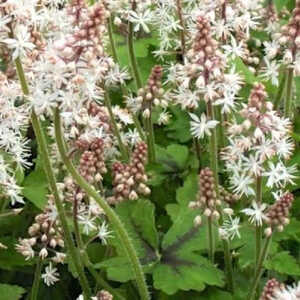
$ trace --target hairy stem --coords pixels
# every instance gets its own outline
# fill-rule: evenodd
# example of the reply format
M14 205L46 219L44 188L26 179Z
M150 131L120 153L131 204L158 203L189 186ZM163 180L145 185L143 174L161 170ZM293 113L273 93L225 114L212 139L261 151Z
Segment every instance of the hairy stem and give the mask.
M214 261L214 255L215 249L214 240L213 225L213 221L211 216L207 218L208 224L208 235L209 253L209 258L213 265Z
M134 49L133 36L134 38L133 29L133 25L130 21L128 24L128 33L127 42L129 57L131 65L132 72L136 83L137 89L143 88L142 87L142 81L141 79L137 61Z
M118 216L114 211L108 204L96 191L92 186L88 184L85 180L77 171L67 154L65 148L64 138L63 138L61 121L60 118L60 112L58 108L55 111L55 119L54 123L55 127L55 132L56 140L59 152L64 163L67 169L74 179L79 186L85 191L87 195L95 200L100 206L104 211L107 217L113 226L125 250L134 272L140 296L142 300L149 300L150 296L147 287L144 274L138 257L135 249L123 224Z
M225 239L223 239L224 257L226 273L227 273L227 277L226 275L228 286L228 290L233 293L234 291L233 271L232 262L232 257L230 251L229 241Z
M286 78L288 77L284 76L283 76L281 80L279 85L277 94L275 98L274 105L274 109L277 110L278 110L281 103L282 98L285 90L286 82Z
M118 53L117 55L116 47L113 35L113 31L112 18L109 18L108 29L110 43L112 51L113 59L114 57L115 62L119 64ZM134 113L132 113L134 123L137 130L142 140L145 140L145 138L142 127L139 120L138 115ZM128 96L128 93L126 88L124 84L121 84L121 88L123 96L124 97Z
M254 300L255 298L256 293L260 278L261 278L263 271L263 265L267 257L270 244L271 244L271 236L266 238L264 246L260 254L258 264L256 268L255 276L248 294L247 300Z
M176 0L177 10L177 12L181 28L180 31L180 36L182 52L182 56L184 57L186 52L186 48L185 33L185 23L183 17L182 9L182 5L181 0Z
M32 286L30 300L37 300L38 298L38 294L40 282L41 277L42 265L42 260L43 259L39 258L37 263L35 271L33 284Z
M110 116L110 120L113 128L114 133L118 141L118 143L120 150L122 158L122 160L127 161L129 160L128 152L126 147L123 142L120 134L118 126L113 113L110 99L108 93L108 91L105 91L104 97L104 101L107 108Z
M219 197L219 188L218 169L218 153L217 134L217 130L215 127L213 130L212 128L212 133L210 139L210 160L211 168L213 172L215 181L216 190L217 198ZM211 121L215 119L213 107L211 101L207 101L207 113L208 117Z
M37 143L40 149L44 167L45 173L47 177L49 185L53 195L58 214L58 216L62 226L66 244L69 251L70 257L75 267L78 274L79 281L82 288L85 299L89 299L91 295L91 291L86 277L84 273L84 269L78 253L75 247L73 239L67 221L66 213L65 212L64 207L60 198L56 183L56 180L52 166L49 153L48 151L47 142L39 120L33 108L32 110L31 117L32 124L36 137ZM19 78L23 93L25 96L29 96L29 89L26 80L23 68L21 62L18 57L15 61L17 72Z
M291 116L292 98L293 81L293 77L294 71L292 67L289 67L287 71L287 76L286 91L286 95L284 105L284 115L286 118L290 118Z
M255 232L256 238L256 268L258 263L259 259L259 256L261 251L262 233L262 226L256 225L256 234ZM256 179L256 202L259 207L261 206L262 200L262 177L260 176L259 175Z

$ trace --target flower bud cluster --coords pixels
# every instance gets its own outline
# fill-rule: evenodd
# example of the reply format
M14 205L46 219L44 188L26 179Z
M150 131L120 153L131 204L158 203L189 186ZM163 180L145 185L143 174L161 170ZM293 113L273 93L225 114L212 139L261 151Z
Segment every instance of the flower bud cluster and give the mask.
M273 299L275 295L275 291L279 289L281 290L283 288L283 284L282 284L275 279L275 278L269 280L268 281L265 286L263 290L262 294L260 298L260 300L273 300Z
M221 205L221 201L217 199L216 189L214 177L212 170L209 168L205 168L200 171L199 178L199 191L197 197L197 201L190 202L189 207L193 209L202 209L205 216L217 219L220 217L217 207ZM198 215L194 221L196 225L201 220Z
M220 185L219 184L219 189L220 199L221 201L230 205L232 205L238 201L239 199L239 197L237 195L233 194L228 191L223 187Z
M218 78L222 74L220 69L223 69L223 60L221 52L218 49L218 44L216 40L212 38L210 21L206 18L200 14L197 19L196 27L197 31L191 50L187 54L188 58L190 59L194 66L192 69L194 69L196 77L198 77L196 84L198 88L204 87L208 83L211 78L211 74ZM197 74L199 69L201 75Z
M294 8L292 17L289 23L286 25L282 27L282 35L279 41L283 44L288 44L290 51L290 52L286 55L290 57L290 62L294 61L296 53L300 48L300 1L298 0L296 2L296 7Z
M166 105L162 99L162 97L164 93L164 91L162 87L162 80L163 70L161 66L157 65L152 68L151 74L148 80L148 82L146 86L138 91L138 97L137 101L141 102L143 107L143 113L144 117L149 117L151 112L151 109L153 104L156 106L160 105L162 106L166 106Z
M289 224L289 219L288 217L294 198L293 194L289 193L286 193L277 200L268 210L266 214L266 223L268 224L269 228L266 229L266 233L270 235L275 227L280 232L284 230L283 229L285 225Z
M58 41L55 46L60 56L66 61L78 61L82 54L85 54L87 58L91 59L97 56L103 56L104 52L102 41L103 35L105 31L105 24L109 14L104 5L99 2L95 4L90 8L86 8L84 1L80 0L76 0L71 3L68 11L73 18L73 23L76 27L73 33L67 36L62 40Z
M83 152L80 159L79 168L79 172L88 182L92 184L98 182L102 180L102 175L106 173L107 169L105 165L104 152L104 142L101 138L97 138L89 145L88 149Z
M132 155L131 160L129 164L123 164L119 162L115 162L112 167L113 169L113 191L114 195L108 198L108 202L112 204L119 203L126 200L134 200L138 199L139 195L149 195L151 191L146 184L148 178L145 171L145 164L147 160L147 145L143 142L139 142L136 146Z
M28 232L31 238L21 239L20 238L19 243L16 247L17 251L27 258L25 259L34 258L36 250L40 258L43 259L47 258L53 252L57 255L50 257L54 262L59 263L64 262L65 254L57 251L64 247L64 241L62 233L62 229L59 221L56 217L56 214L54 205L52 202L52 196L50 196L48 205L43 212L35 217L35 222L29 227Z

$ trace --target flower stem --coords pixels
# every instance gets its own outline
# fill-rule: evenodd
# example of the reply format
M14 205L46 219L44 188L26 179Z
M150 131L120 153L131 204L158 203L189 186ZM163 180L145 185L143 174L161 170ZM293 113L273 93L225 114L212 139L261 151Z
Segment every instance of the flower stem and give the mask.
M185 32L185 25L183 17L182 9L182 5L181 0L177 0L176 2L177 6L177 12L181 28L180 31L181 46L182 50L182 55L184 58L186 51Z
M48 181L51 190L53 194L56 207L57 208L58 216L62 226L66 244L70 254L70 257L75 267L78 274L79 281L82 288L85 299L89 299L91 295L91 291L86 277L84 273L84 269L81 261L77 251L74 244L70 229L69 228L64 207L60 198L56 183L56 180L52 166L48 150L46 138L45 137L39 120L33 108L32 110L31 117L32 124L36 137L37 143L40 149L43 162L44 168ZM19 78L23 93L27 97L29 94L29 89L26 80L23 68L21 62L18 57L15 61L17 72Z
M142 300L149 300L150 296L147 287L144 274L138 256L134 247L129 237L124 225L118 216L114 211L100 195L96 191L93 187L88 184L84 179L77 171L67 154L65 149L65 145L63 136L62 131L62 127L60 117L60 113L58 108L56 108L55 113L55 119L54 123L55 127L55 132L56 140L59 152L64 163L67 169L79 186L86 192L88 196L93 198L100 206L104 211L106 215L114 227L119 237L121 244L123 245L134 272L140 296Z
M38 294L40 282L41 277L42 265L42 260L43 259L39 258L36 267L34 277L34 279L31 292L30 300L37 300L38 298Z
M153 127L152 116L152 110L151 105L153 104L150 104L150 109L149 107L150 113L150 115L149 116L145 118L145 122L147 131L147 140L149 155L149 161L150 163L154 163L156 162L155 143L154 131Z
M113 31L112 18L109 18L108 29L109 37L112 53L113 59L114 57L115 62L119 64L118 53L117 55L116 47L113 35ZM135 126L142 140L145 140L145 138L142 127L138 118L138 115L134 113L132 113ZM121 88L123 96L124 97L128 96L128 93L126 88L124 84L121 84Z
M105 91L104 94L104 101L107 108L110 116L110 120L113 128L114 133L118 141L118 143L122 157L122 158L124 161L128 161L129 159L128 152L126 147L123 142L119 131L118 126L114 117L114 115L112 109L111 102L108 93L108 91Z
M99 273L95 270L93 265L90 260L86 250L83 243L80 233L78 221L78 201L75 196L75 198L73 202L73 217L74 229L75 237L77 244L78 248L80 249L80 253L84 264L88 270L94 278L97 284L102 288L106 290L112 294L115 298L115 299L124 300L126 299L118 292L113 289L106 280L102 278L101 274Z
M209 252L209 258L213 265L214 261L214 255L215 249L214 240L213 225L213 221L211 216L207 218L208 224L208 234Z
M279 85L278 90L274 103L274 109L277 110L278 110L281 103L282 98L285 90L286 82L286 76L283 76L281 80Z
M271 244L271 237L273 236L270 236L266 238L264 246L260 254L258 264L256 268L255 276L252 284L248 294L247 300L254 300L256 293L257 288L261 277L263 272L263 265L267 257L268 252L270 244Z
M227 275L228 290L233 293L234 291L233 272L232 261L232 257L230 251L229 241L227 239L223 239L224 256L225 266L226 271Z
M217 121L219 121L220 126L217 127L218 138L219 144L218 142L218 147L221 149L225 147L226 141L224 131L224 124L223 126L224 120L223 115L221 111L221 108L217 106L215 106L215 114Z
M286 91L286 95L284 105L284 115L286 118L290 118L292 102L292 98L293 80L293 75L294 71L292 67L289 67L287 71L287 76Z
M133 36L134 38L133 31L133 25L130 21L128 24L128 32L127 43L129 56L132 70L136 84L138 91L142 86L142 81L141 79L137 61L134 49Z
M256 238L256 268L258 263L259 259L259 256L261 251L262 233L262 226L256 225L256 234L255 232ZM259 175L256 179L256 202L259 207L261 206L262 200L262 177L260 176Z
M213 172L215 181L216 190L217 198L219 197L219 188L218 169L218 151L217 136L217 132L216 128L213 128L210 140L210 160L211 168ZM211 101L207 101L207 113L208 117L211 121L215 119L213 107Z

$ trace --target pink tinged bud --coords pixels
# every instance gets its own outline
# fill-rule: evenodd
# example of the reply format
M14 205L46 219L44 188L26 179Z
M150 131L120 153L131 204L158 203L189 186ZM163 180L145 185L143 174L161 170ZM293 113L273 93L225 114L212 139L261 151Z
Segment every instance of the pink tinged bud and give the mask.
M149 118L150 116L150 110L149 109L145 109L143 112L143 117L145 118Z
M226 214L232 216L234 212L231 208L226 208L222 211Z
M215 210L212 215L214 219L215 218L217 221L220 217L220 213L219 215L218 211Z
M193 209L197 208L198 204L197 206L197 202L193 201L191 201L188 206L189 208Z
M103 178L102 178L101 174L97 173L95 176L95 181L98 182L102 181Z
M205 85L205 80L203 76L199 76L197 80L196 81L196 86L199 88L203 88Z
M120 26L122 23L121 19L117 17L114 18L114 23L116 26Z
M204 214L206 217L210 217L212 213L210 209L208 208L206 208L204 212Z
M132 176L127 180L127 184L130 186L134 185L135 182Z
M119 184L116 188L117 191L120 192L124 189L124 184Z
M48 238L46 234L43 234L41 238L42 243L43 242L45 242L49 239Z
M50 244L51 247L54 248L56 247L57 243L55 239L51 239Z
M138 195L137 194L134 190L130 192L129 197L130 200L134 200L138 199Z
M283 57L283 59L284 63L289 64L293 62L293 55L291 51L289 50L288 49Z
M194 222L194 226L197 227L201 225L202 221L201 215L200 217L199 215L195 217Z
M155 97L154 101L153 101L155 106L161 105L160 104L160 100L156 98Z
M277 230L280 232L282 232L284 229L283 225L279 225L278 227L277 225Z
M54 45L55 49L59 51L62 51L66 46L66 44L64 40L59 40L55 42Z
M264 232L266 236L266 237L270 237L272 234L272 229L273 228L269 227L267 228L266 228Z
M39 253L39 257L40 255L41 259L45 259L48 255L48 252L46 248L43 248Z

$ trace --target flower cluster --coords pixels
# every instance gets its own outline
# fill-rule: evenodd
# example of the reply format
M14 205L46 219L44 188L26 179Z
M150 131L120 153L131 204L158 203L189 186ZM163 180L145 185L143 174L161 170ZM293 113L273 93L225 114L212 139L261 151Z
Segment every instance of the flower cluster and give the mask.
M269 227L266 229L266 233L269 234L275 229L281 232L283 229L285 225L289 224L289 220L288 218L290 209L292 205L294 198L293 194L289 193L286 193L280 197L268 210L266 214L266 221L265 221Z
M193 209L201 209L206 217L218 219L220 216L217 207L221 205L221 201L217 199L216 188L213 173L209 168L205 168L200 171L199 178L199 191L197 196L197 200L195 203L194 201L190 202L189 207ZM199 220L199 217L196 218Z
M20 239L19 243L16 247L17 251L28 259L34 258L36 251L41 259L45 259L54 252L55 256L51 256L51 260L56 263L60 263L64 262L65 254L60 251L64 248L64 241L62 233L62 229L59 222L56 209L53 203L52 197L50 195L48 205L45 207L44 212L40 214L35 217L35 222L29 227L28 232L31 238Z
M262 294L260 298L260 300L270 300L274 299L275 294L276 290L282 290L283 286L283 285L274 278L269 280L268 281L265 286L263 290Z
M146 195L150 194L150 189L146 185L147 180L147 176L145 172L145 164L147 160L147 145L143 142L139 142L136 146L132 155L131 160L129 164L124 164L119 162L115 162L112 167L113 169L113 191L114 195L108 198L109 203L114 204L119 203L126 200L134 200L138 199L139 195Z
M279 187L283 188L287 183L293 183L295 168L294 166L288 167L284 165L282 160L288 159L294 149L294 145L290 138L291 125L289 120L279 116L278 112L275 111L271 102L266 101L267 94L262 84L255 84L249 97L248 105L241 110L240 114L244 119L241 124L235 121L228 127L229 139L230 144L224 150L222 154L227 169L231 175L230 179L233 191L237 194L242 195L254 195L253 184L258 177L267 177L267 186L271 188L275 187ZM269 160L277 158L276 162Z

